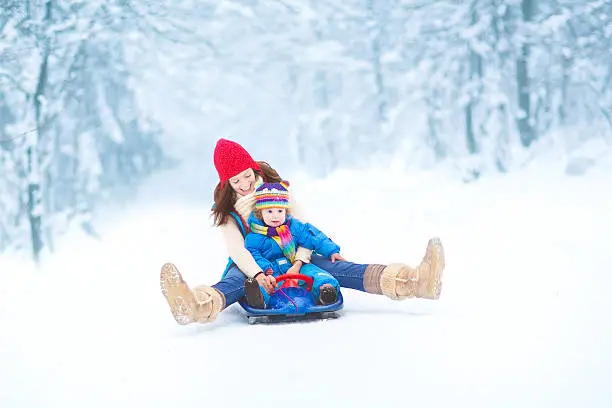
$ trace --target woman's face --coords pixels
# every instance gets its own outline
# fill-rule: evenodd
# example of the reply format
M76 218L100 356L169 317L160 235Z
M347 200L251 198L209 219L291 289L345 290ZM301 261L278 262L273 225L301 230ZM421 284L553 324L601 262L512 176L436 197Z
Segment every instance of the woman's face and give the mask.
M254 191L256 178L253 170L249 168L246 170L233 177L229 181L230 185L235 192L240 196L244 196L249 194Z

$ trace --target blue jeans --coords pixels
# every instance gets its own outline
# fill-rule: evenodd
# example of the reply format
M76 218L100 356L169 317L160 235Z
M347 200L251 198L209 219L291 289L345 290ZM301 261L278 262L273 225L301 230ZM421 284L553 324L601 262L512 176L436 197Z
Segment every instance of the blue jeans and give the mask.
M330 273L338 282L340 287L357 290L365 292L363 284L364 276L367 264L357 264L346 261L337 261L333 263L327 258L317 254L313 254L311 258L311 263L316 266ZM212 287L224 294L227 307L236 302L244 296L244 284L246 277L236 265L232 264L224 278Z
M346 261L335 261L333 264L330 259L314 253L311 258L311 264L312 264L328 272L337 280L341 287L365 292L364 285L364 275L368 264L358 264Z
M244 296L244 284L247 277L242 272L235 264L232 264L223 278L216 284L211 286L224 294L226 302L226 307L227 307L236 302Z

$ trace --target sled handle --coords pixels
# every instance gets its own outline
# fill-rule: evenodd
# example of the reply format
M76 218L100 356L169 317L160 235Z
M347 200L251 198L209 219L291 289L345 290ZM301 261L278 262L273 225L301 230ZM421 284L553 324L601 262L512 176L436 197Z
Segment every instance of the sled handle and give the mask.
M307 285L307 290L311 292L312 286L314 281L312 277L306 275L300 274L284 274L275 278L277 283L289 279L296 279L304 281Z

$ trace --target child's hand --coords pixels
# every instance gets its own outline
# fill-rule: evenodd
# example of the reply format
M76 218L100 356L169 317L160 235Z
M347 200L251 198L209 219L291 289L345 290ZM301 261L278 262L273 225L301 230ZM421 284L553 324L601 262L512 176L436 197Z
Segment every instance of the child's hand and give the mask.
M330 258L333 264L336 261L347 261L338 253L334 253L336 254L332 254Z
M265 289L268 294L272 294L277 285L276 279L271 275L259 274L256 278L256 279L260 285L261 286Z
M287 270L286 274L299 274L302 265L302 261L298 260Z

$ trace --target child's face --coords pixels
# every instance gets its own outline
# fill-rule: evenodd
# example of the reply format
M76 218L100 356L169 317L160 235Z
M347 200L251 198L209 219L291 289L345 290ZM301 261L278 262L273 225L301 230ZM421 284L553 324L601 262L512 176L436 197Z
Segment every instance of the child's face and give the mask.
M262 210L262 214L263 222L267 225L273 227L277 227L281 225L285 222L286 216L286 208L270 208Z

